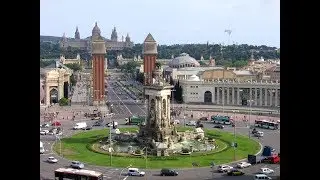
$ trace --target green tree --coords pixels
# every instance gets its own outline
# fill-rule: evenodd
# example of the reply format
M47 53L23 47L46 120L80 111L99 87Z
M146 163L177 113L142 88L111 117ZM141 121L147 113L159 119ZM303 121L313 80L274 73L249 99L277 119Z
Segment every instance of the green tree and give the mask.
M59 100L59 105L62 106L67 106L69 102L70 101L66 98L64 97Z
M82 70L81 64L75 63L71 63L73 64L65 64L65 66L66 66L74 71L78 71Z
M70 77L70 82L71 86L75 86L77 81L74 74L73 73Z

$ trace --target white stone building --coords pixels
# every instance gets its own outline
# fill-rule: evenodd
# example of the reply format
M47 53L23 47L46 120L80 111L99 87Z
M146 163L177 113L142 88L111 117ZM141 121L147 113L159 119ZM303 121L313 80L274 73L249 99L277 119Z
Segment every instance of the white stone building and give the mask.
M273 106L275 107L280 106L280 82L262 81L251 81L221 80L207 81L200 79L197 75L193 75L188 79L179 81L181 86L183 90L183 101L187 103L203 103L223 105L248 105L249 102L253 106Z

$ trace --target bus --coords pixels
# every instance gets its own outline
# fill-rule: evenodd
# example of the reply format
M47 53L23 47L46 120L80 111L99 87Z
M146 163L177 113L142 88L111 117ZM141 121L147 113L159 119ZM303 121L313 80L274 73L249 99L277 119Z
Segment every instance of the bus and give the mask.
M266 129L270 129L274 130L279 129L279 124L276 122L265 120L255 120L255 125L253 126Z
M229 116L214 115L216 116L211 116L211 120L213 123L222 124L226 124L230 125L231 124L231 120Z
M128 118L125 118L126 123L124 124L129 125L137 125L144 124L145 122L145 117L141 116L134 116L134 115Z
M99 172L90 170L79 169L67 168L60 168L56 170L55 170L54 174L55 176L55 180L103 180L103 174Z

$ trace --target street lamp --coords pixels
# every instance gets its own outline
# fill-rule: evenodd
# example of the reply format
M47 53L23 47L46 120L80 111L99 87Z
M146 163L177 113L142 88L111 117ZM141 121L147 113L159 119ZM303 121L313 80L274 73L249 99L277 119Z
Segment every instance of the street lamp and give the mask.
M149 147L145 146L142 150L142 151L145 150L145 167L147 170L147 148Z
M59 135L54 136L56 137L56 141L58 138L60 145L59 149L60 153L60 156L63 157L62 153L62 149L61 140L59 136Z
M249 105L250 109L249 110L249 115L248 124L249 128L248 129L249 133L248 131L249 137L249 139L251 135L250 132L251 122L250 124L251 120L252 108L252 102L254 102L253 99L252 101L250 96Z
M110 166L112 166L112 145L111 130L111 126L112 128L111 124L110 124L109 131L109 146L110 160ZM114 114L112 113L106 115L109 117L109 123L112 123L111 122L111 116Z
M119 180L121 180L121 177L123 170L130 168L132 165L131 165L127 166L127 167L122 169L119 175Z

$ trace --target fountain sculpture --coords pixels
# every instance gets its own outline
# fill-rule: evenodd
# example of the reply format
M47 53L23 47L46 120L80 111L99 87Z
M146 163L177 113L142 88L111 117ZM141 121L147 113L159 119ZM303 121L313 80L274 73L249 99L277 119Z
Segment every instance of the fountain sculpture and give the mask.
M114 143L112 144L114 151L121 152L131 153L138 149L147 148L149 152L147 153L159 156L167 156L174 153L181 153L184 149L188 149L189 152L198 151L210 151L215 148L214 143L208 143L204 136L204 131L200 128L195 128L194 131L177 132L175 125L170 121L170 99L172 86L166 83L162 76L162 69L158 65L153 72L153 82L149 85L144 86L144 91L147 104L147 113L146 122L142 125L139 126L139 131L136 133L122 133L113 135Z

